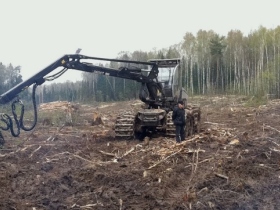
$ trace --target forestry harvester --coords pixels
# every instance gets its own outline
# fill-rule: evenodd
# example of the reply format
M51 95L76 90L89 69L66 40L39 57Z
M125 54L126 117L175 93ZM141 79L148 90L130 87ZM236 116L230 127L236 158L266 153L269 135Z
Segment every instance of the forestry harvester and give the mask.
M150 133L159 132L169 136L175 136L175 127L172 121L172 112L175 105L180 101L184 101L186 109L186 136L189 136L199 131L200 117L200 108L188 105L187 102L187 94L180 81L180 59L153 59L146 62L127 60L92 57L78 54L68 54L63 56L40 71L28 79L20 83L0 96L0 104L5 104L11 102L13 117L0 112L0 119L2 122L0 126L0 138L2 138L1 130L9 130L14 137L19 136L20 130L29 131L33 129L37 122L37 110L35 98L36 87L47 81L55 79L63 74L66 70L71 69L78 70L83 72L96 73L109 76L137 81L141 84L139 98L146 105L135 112L128 110L118 115L115 124L115 136L123 138L137 138L141 139ZM24 106L18 97L19 93L26 89L33 84L32 98L34 110L34 121L31 127L25 127L23 122ZM109 68L92 64L93 61L104 61L117 62L122 65L118 68ZM21 111L18 117L16 113L16 105L21 106ZM59 72L49 76L47 75L58 68Z

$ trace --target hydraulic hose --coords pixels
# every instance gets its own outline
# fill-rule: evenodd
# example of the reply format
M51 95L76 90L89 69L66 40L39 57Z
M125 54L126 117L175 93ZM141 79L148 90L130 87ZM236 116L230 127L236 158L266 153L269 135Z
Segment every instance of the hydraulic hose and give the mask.
M35 96L36 89L38 85L36 84L33 85L32 96L32 101L34 112L34 117L33 124L29 127L25 127L23 122L24 112L25 112L23 103L18 99L13 102L12 103L11 108L12 106L12 113L14 121L14 123L12 119L8 114L1 114L0 117L2 119L0 119L6 126L7 127L0 126L0 129L5 130L10 130L12 136L17 137L20 135L20 129L24 130L25 131L29 131L33 129L36 126L37 122L38 115L37 110L36 100ZM18 118L16 111L16 104L20 104L21 108L20 113L20 117ZM15 123L15 127L14 129L14 125Z

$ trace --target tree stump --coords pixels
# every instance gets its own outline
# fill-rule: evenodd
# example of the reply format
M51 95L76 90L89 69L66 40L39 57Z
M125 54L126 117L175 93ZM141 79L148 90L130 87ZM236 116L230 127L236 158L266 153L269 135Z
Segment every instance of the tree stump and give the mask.
M99 113L95 112L94 112L92 116L91 123L92 126L97 125L101 125L99 124L103 125L104 124Z

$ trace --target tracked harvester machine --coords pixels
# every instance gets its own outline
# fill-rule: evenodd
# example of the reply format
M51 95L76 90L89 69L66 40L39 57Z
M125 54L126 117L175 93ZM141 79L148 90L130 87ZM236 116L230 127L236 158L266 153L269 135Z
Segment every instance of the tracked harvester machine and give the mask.
M187 103L188 96L186 90L182 86L181 80L180 59L154 59L149 61L148 70L141 70L141 75L148 78L142 84L139 95L140 100L145 103L145 108L132 112L128 112L120 113L116 121L115 130L116 136L125 137L134 137L142 139L145 136L155 132L158 133L169 136L175 136L175 127L172 120L172 112L178 101L184 101L186 109L186 136L189 136L195 133L199 132L200 118L200 109L198 106L194 106Z
M127 138L131 138L135 137L141 139L150 134L155 133L161 133L164 135L175 136L175 127L172 121L172 112L178 101L181 100L185 102L186 112L186 136L190 136L194 133L199 132L200 116L200 108L196 106L187 105L187 94L181 83L180 59L154 59L146 62L127 60L113 59L93 57L77 54L69 54L63 56L28 79L19 84L0 96L0 104L5 104L12 101L12 109L13 117L0 112L0 119L5 126L0 126L0 136L2 139L1 130L9 130L13 136L19 136L21 129L27 131L31 130L35 127L37 120L37 111L35 97L36 86L43 84L46 81L52 80L62 75L66 70L71 69L92 73L96 73L109 76L137 81L141 85L140 89L139 98L146 105L139 110L126 110L117 117L115 125L115 133L116 137ZM24 106L17 96L21 92L33 84L32 98L34 109L34 123L29 128L25 127L23 122ZM92 61L104 61L117 62L120 68L112 68L94 65ZM15 105L21 106L21 112L19 116L15 113ZM50 73L58 68L59 72L49 76Z

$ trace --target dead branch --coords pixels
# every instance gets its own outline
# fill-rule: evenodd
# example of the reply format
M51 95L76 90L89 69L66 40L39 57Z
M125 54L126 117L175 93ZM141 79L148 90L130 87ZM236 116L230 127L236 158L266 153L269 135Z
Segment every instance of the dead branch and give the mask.
M261 167L265 168L274 169L274 168L267 166L263 164L259 164L259 165L253 167Z
M238 158L242 159L243 158L241 154L241 153L240 151L236 157L236 159L240 159Z
M209 189L206 187L203 188L199 191L197 193L198 195L203 192L206 191L207 193Z
M37 129L36 127L35 130L34 128L30 134L29 134L27 138L24 139L21 143L17 145L17 147L21 147L26 141L28 141L33 134Z
M216 176L222 178L226 179L228 182L229 177L218 173L215 173Z
M18 149L14 152L20 152L18 151L22 152L31 147L35 146L39 146L39 147L43 145L44 146L53 146L56 144L47 144L41 143L43 144L31 144L27 145L23 148L22 149Z
M33 151L29 157L30 159L33 155L33 154L37 152L41 147L40 145L38 148Z
M66 154L66 155L70 155L77 158L85 161L91 163L96 163L94 162L93 162L78 155L72 154L74 153L66 152L61 152L63 153L59 153L52 156L58 156Z
M119 210L122 210L123 202L122 198L121 200L120 198L119 201L120 206Z
M197 149L199 150L193 150L189 149L186 153L188 154L201 152L205 152L205 150Z
M68 154L73 156L77 158L85 161L91 163L95 163L93 162L78 155L73 154L68 152Z
M194 163L195 153L193 153L192 158L191 169L191 173L189 182L191 182L192 178L193 178L194 170Z
M200 138L200 136L194 136L193 138L186 140L181 143L183 145L188 144L186 143L194 141Z
M103 204L98 202L94 204L89 204L81 206L76 204L74 204L70 207L73 208L89 209L92 209L92 207L99 206L97 205L102 206L103 206Z
M209 159L205 159L197 163L199 164L213 160L215 158L207 158ZM191 164L188 165L184 167L187 168L193 165Z
M135 150L135 147L132 148L123 155L120 157L122 158L126 156Z
M273 130L278 132L279 134L280 132L280 131L275 128L271 127L272 126L265 125L266 128L269 128Z
M20 151L24 151L28 148L33 146L35 145L27 145L27 146L21 149L16 150L16 152Z
M270 148L270 150L276 152L280 152L280 150L279 150L275 148Z
M47 141L54 141L56 137L57 137L59 133L65 126L65 124L63 124L56 132L56 133L48 138Z
M105 152L100 150L101 153L105 155L107 155L113 157L114 157L113 162L115 162L123 158L128 155L135 150L135 149L137 145L136 146L131 148L130 150L126 152L121 156L117 156L117 154L109 153Z
M208 121L204 122L205 124L218 125L226 125L224 124L211 122L206 122Z
M58 161L60 159L49 159L47 157L45 162L41 162L44 163L48 163L54 161Z
M206 159L202 161L199 162L199 164L202 163L213 160L215 158L210 158Z
M90 207L94 207L98 205L97 203L95 204L89 204L82 206L80 206L80 208L91 209L93 209Z
M165 158L159 161L153 165L148 168L147 169L147 170L151 169L155 167L161 163L165 161L171 157L177 154L183 150L181 149L177 151L178 152L173 153Z
M279 147L280 145L280 144L277 143L269 139L268 140L273 143Z
M42 143L38 144L31 144L25 145L28 146L24 148L20 151L22 151L29 147L36 146L55 146L58 144L50 143Z
M189 182L191 182L192 179L197 169L199 162L198 164L198 159L199 151L201 151L205 152L205 150L200 150L200 147L199 149L192 151L189 152L193 152L192 161L192 163L190 164L192 168L191 170L191 174Z
M200 149L198 149L195 154L196 154L196 162L194 170L194 174L196 172L198 165L198 157Z
M105 155L113 157L116 157L116 155L112 153L108 153L101 150L99 150L99 152Z
M92 161L87 159L75 154L68 152L61 152L63 153L56 154L51 157L53 157L57 156L64 155L64 154L72 156L82 160L91 164L96 164L101 166L103 164L113 163L117 163L117 159L115 157L113 160L104 162L101 161L95 162ZM55 159L51 159L45 158L48 160L46 161L47 163L49 159L51 161L53 160L57 160Z

